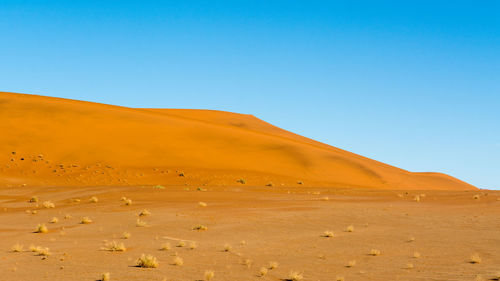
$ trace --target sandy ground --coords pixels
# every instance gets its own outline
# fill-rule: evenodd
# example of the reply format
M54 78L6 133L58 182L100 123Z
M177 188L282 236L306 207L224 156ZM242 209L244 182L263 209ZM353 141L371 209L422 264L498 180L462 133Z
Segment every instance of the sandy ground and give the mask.
M303 280L335 280L338 276L348 280L475 280L479 274L485 280L492 279L500 269L500 191L375 191L355 189L287 187L257 187L253 186L219 187L204 186L205 190L182 186L168 186L163 189L149 186L48 188L20 187L0 189L0 280L99 280L103 272L109 272L112 280L204 280L204 271L213 270L215 274L214 280L286 280L291 270L303 274ZM135 267L136 261L143 253L153 255L159 260L159 267L150 269ZM101 250L105 240L123 243L127 249L124 253ZM46 258L28 250L30 245L49 247L51 255ZM278 268L268 270L267 276L259 277L261 267L268 267L270 262L278 262ZM32 233L39 222L47 225L49 233ZM12 252L11 248L16 242L25 246L23 252ZM470 263L470 256L478 254L482 261L476 264ZM44 208L41 203L48 200L55 204L55 208ZM173 265L176 255L184 260L183 266ZM89 224L79 224L84 215L94 220ZM138 218L148 223L146 227L135 226ZM192 230L197 224L209 227L204 231ZM326 230L335 233L333 238L321 237ZM151 215L142 217L137 216L144 209L150 210ZM158 250L166 242L172 246L169 251ZM133 204L126 206L120 197L130 198ZM373 248L381 251L379 256L368 255ZM28 203L32 195L39 198L39 203ZM123 231L131 234L129 239L121 239ZM180 240L186 241L186 247L176 247ZM345 266L354 259L356 263L351 269ZM88 202L93 195L99 199L97 203ZM188 248L192 240L198 245L195 249ZM58 217L59 223L49 223L52 217ZM353 233L345 230L351 224L354 228ZM224 251L226 243L232 247L230 251ZM416 251L421 254L419 258L412 257ZM420 201L414 201L415 196L421 194ZM205 202L207 207L200 206L198 202Z

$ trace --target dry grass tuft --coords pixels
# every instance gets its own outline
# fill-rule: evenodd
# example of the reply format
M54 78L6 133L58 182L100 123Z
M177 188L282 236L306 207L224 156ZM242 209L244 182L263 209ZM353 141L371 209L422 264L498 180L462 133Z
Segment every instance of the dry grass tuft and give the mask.
M147 222L143 221L139 219L137 219L136 224L137 227L146 227L148 226Z
M14 252L22 252L23 250L23 245L17 243L15 244L11 247L11 251Z
M122 239L129 239L131 236L131 234L127 232L123 232L122 235Z
M108 271L107 273L103 273L101 279L101 281L110 281L110 274Z
M407 241L410 242L414 242L416 239L413 237L409 237Z
M414 267L415 266L411 263L409 263L406 265L406 269L413 269Z
M34 196L30 198L28 202L33 203L37 203L39 201L38 197Z
M473 199L477 200L480 199L480 195L478 194L477 194L473 196Z
M38 224L35 230L35 233L46 233L48 232L48 228L44 225L46 224Z
M232 250L232 246L228 244L225 244L223 249L225 253L226 252L231 252Z
M246 184L246 180L244 179L238 179L236 182L243 184Z
M85 216L85 217L82 218L80 222L80 224L89 224L93 222L90 218Z
M355 266L356 265L356 261L354 260L350 260L352 261L349 261L347 265L346 266L346 267L351 268Z
M182 266L184 263L183 259L179 257L175 257L173 263L173 265L180 266Z
M132 200L130 199L125 199L124 203L125 201L125 205L129 206L130 205L132 204Z
M251 259L245 259L243 262L243 264L247 266L249 268L251 267L253 263Z
M414 258L420 258L421 254L418 252L414 252L413 257Z
M59 221L57 217L54 217L48 222L53 223L57 223Z
M42 256L46 257L50 255L49 248L45 247L37 247L36 252L38 256Z
M111 251L119 251L123 252L126 251L126 248L123 243L117 243L116 241L113 241L109 242L105 242L105 243L104 247L101 247L102 250Z
M67 214L64 216L64 219L70 219L71 217L71 215Z
M259 274L261 277L262 277L266 275L267 275L268 271L268 269L264 267L262 267L261 269L260 267Z
M421 198L419 195L416 195L413 199L414 201L419 202L420 202Z
M185 247L186 246L186 242L182 240L180 240L177 245L177 247Z
M207 207L207 203L203 202L198 202L198 205L202 207Z
M197 246L198 246L196 242L190 242L189 247L189 249L193 250L197 248Z
M331 231L324 231L323 235L321 236L323 237L330 238L334 237L334 233Z
M152 214L147 210L145 209L143 210L137 215L142 216L148 216Z
M206 270L204 276L206 281L208 281L214 278L215 274L213 270L208 270L207 272Z
M337 276L336 279L336 281L345 281L344 277L340 276Z
M161 251L168 251L172 248L171 247L170 243L163 243L160 248Z
M470 258L470 263L474 264L478 264L481 263L482 259L481 258L478 254L473 254Z
M370 253L369 254L373 256L379 256L381 254L380 250L376 249L371 249Z
M300 273L295 271L291 271L288 276L285 280L290 281L299 281L303 280L303 275Z
M97 203L98 202L98 198L94 196L92 196L89 200L90 203Z
M196 230L204 231L208 229L208 227L203 225L197 225L195 226L191 229Z
M55 208L55 204L50 201L44 201L42 204L43 207L46 208Z
M121 197L120 201L126 201L128 199L125 197Z
M269 263L269 267L267 267L271 270L276 269L278 267L278 263L273 261Z
M349 225L346 229L346 232L354 232L354 226L353 225Z
M155 256L142 254L140 258L137 261L137 265L138 267L147 268L157 268L159 264L159 263Z

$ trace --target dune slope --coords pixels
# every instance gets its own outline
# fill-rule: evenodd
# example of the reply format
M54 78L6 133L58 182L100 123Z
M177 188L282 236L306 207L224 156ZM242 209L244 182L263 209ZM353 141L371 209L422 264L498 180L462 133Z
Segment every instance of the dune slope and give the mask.
M0 92L0 186L33 185L76 186L140 184L185 185L283 185L287 186L306 185L392 189L474 189L475 187L452 177L438 173L413 173L306 138L278 128L249 115L207 110L153 109L137 109L79 101L31 95Z

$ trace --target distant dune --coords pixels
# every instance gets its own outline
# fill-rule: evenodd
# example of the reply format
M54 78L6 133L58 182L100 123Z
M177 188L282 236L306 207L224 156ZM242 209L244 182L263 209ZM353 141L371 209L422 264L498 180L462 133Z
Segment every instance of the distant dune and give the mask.
M212 110L146 109L131 108L41 96L0 92L0 186L34 186L159 185L219 186L224 185L273 186L321 186L387 189L405 189L467 190L475 187L445 174L435 173L413 173L306 138L278 128L253 116Z

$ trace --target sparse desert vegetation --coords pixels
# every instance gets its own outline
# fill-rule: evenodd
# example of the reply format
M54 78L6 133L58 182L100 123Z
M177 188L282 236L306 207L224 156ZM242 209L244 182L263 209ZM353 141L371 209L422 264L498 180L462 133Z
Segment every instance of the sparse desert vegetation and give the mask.
M55 204L50 201L44 201L42 204L43 207L46 208L55 208Z
M98 202L98 198L94 196L92 196L89 200L90 203L97 203Z
M356 261L354 260L352 260L348 262L346 266L346 267L351 268L355 266L356 265Z
M178 266L182 266L184 263L183 259L179 257L175 257L172 264Z
M48 228L44 225L46 224L38 224L34 232L37 233L46 233L48 232Z
M346 232L354 232L354 226L353 225L349 225L346 229Z
M369 255L374 256L379 256L381 253L381 251L377 249L371 249L369 253Z
M299 272L295 271L290 271L286 279L284 280L291 281L300 281L304 279L303 274Z
M322 237L330 238L334 237L334 232L330 231L324 231L322 235Z
M203 202L198 202L198 205L202 207L207 207L207 203Z
M128 232L123 232L122 235L122 239L129 239L131 236L132 235Z
M212 280L214 278L215 274L216 273L212 270L207 270L209 271L205 271L204 276L205 279L203 280L207 281Z
M138 267L147 268L157 268L159 264L159 263L155 256L142 254L140 258L137 260L136 264Z
M160 248L161 251L168 251L172 248L171 247L170 243L163 243Z
M476 254L471 255L469 262L473 264L478 264L482 262L482 258L478 255L480 254L474 253Z
M273 261L269 262L269 267L267 267L271 270L275 269L277 268L279 264L277 262Z
M82 218L80 222L80 224L89 224L93 222L92 219L88 218L90 217L85 216L83 217Z
M197 225L192 228L194 230L198 230L203 231L208 229L209 228L203 225Z
M259 274L261 277L262 277L266 275L267 275L268 271L268 269L264 267L262 267L261 269L260 267Z
M121 252L126 251L126 246L125 248L124 243L119 243L115 241L111 241L109 242L105 241L104 246L100 248L103 250L110 251L119 251Z
M223 251L228 252L232 251L232 247L231 245L226 243L223 248Z
M139 216L142 216L140 217L145 216L149 216L152 214L147 210L146 209L142 210L139 214Z
M110 273L108 272L104 273L103 273L101 277L101 280L99 281L110 281Z
M52 217L50 221L49 222L54 224L58 222L59 221L57 217Z
M143 221L144 220L137 219L136 222L136 226L139 227L146 227L148 226L147 222Z

